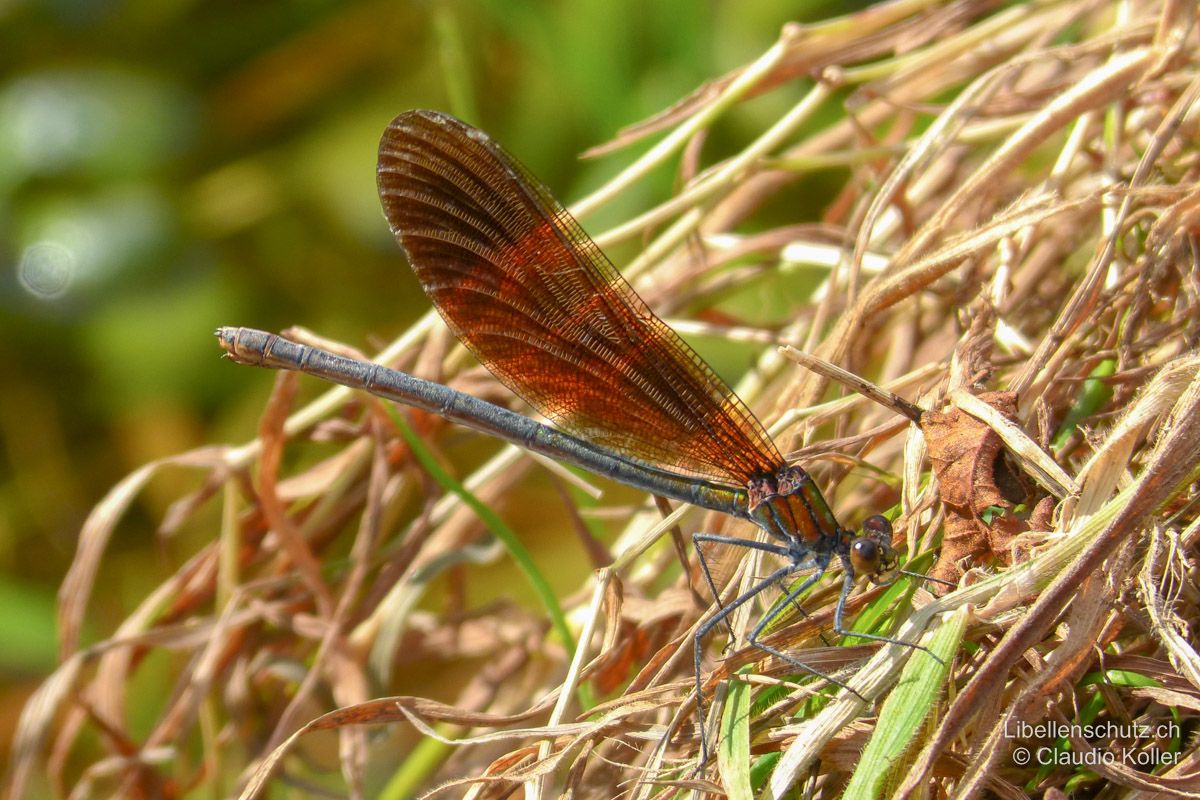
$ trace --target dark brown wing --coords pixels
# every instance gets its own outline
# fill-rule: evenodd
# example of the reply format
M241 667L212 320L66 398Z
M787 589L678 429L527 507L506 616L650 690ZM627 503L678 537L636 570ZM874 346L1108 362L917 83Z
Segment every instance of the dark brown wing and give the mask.
M755 476L775 473L785 462L759 422L739 398L681 338L655 316L571 216L542 184L485 134L446 114L413 110L394 119L381 141L378 168L379 191L388 222L429 297L457 337L504 383L562 429L597 444L682 473L739 487Z

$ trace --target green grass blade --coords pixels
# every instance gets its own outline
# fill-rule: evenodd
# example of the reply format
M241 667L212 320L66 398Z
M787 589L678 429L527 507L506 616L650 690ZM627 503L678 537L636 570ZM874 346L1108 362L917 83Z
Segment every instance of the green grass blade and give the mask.
M457 15L459 4L447 3L437 3L432 6L432 17L434 37L449 100L449 108L458 117L478 124L481 120L475 100L476 94L472 79L472 71L468 51Z
M443 469L411 428L401 413L391 405L387 405L388 412L415 456L425 470L436 480L443 489L456 495L477 514L491 533L499 539L524 575L550 617L553 626L565 645L570 656L574 654L575 643L564 614L548 582L538 569L530 554L516 535L498 515Z
M896 765L904 763L904 755L912 747L924 721L939 698L951 664L959 646L966 624L965 606L948 617L937 630L927 645L943 664L924 651L916 651L908 661L897 685L883 705L875 730L864 751L858 766L847 787L844 797L848 800L873 800L882 796Z
M454 747L436 738L423 738L399 765L382 791L378 794L378 800L405 800L419 795L422 787L444 762ZM460 727L442 723L434 727L439 734L448 738L454 738L462 731Z
M752 800L753 794L751 786L750 765L750 728L751 686L742 680L735 679L727 682L727 692L723 711L720 738L717 754L722 784L729 800Z
M1071 439L1080 424L1091 418L1109 403L1113 396L1113 389L1104 379L1115 374L1117 363L1115 359L1106 359L1098 364L1083 382L1075 403L1068 411L1051 442L1051 448L1055 453L1063 449Z

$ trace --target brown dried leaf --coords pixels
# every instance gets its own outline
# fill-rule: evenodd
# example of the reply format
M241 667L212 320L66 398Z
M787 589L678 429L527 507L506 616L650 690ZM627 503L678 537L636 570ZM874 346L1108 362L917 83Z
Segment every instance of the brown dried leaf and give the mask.
M310 588L322 616L327 618L332 613L334 602L330 591L321 574L321 566L304 537L288 516L284 500L278 492L279 471L287 441L285 425L298 388L297 374L290 372L281 372L276 375L275 386L259 427L262 449L259 478L259 499L263 511L296 569Z
M396 697L382 698L329 712L307 723L272 751L257 767L239 797L244 800L257 796L278 762L301 736L315 731L339 729L347 726L404 722L415 723L419 721L425 723L443 722L468 727L497 727L525 721L546 711L554 700L552 696L538 705L514 715L501 715L466 711L434 701L412 697Z
M628 676L634 667L641 664L656 642L659 637L653 636L653 632L641 627L628 626L628 623L623 623L631 629L620 637L616 646L604 652L601 663L592 678L592 684L599 695L607 695L615 691Z
M5 798L13 800L24 796L31 776L60 709L75 688L86 660L84 653L74 653L64 659L62 664L55 671L32 695L22 711L13 741L6 779Z
M998 435L982 422L956 408L945 412L929 411L922 415L921 422L934 472L938 480L940 497L946 510L945 533L939 559L931 571L931 576L955 582L964 572L964 565L978 563L992 558L1007 562L1010 542L1014 536L1029 530L1029 524L1012 513L999 514L989 526L981 516L988 508L998 508L1010 513L1020 498L1012 498L1015 488L1003 461L1003 445ZM1010 420L1016 421L1016 396L1009 392L990 392L978 396Z
M362 456L363 451L369 446L369 439L362 438L328 458L321 460L304 471L279 481L276 490L279 498L285 501L291 501L319 495L325 492L338 480L345 480L347 472Z
M174 465L198 467L210 469L221 466L226 447L204 447L179 455L151 462L129 474L119 483L93 508L81 530L76 555L59 591L59 606L58 619L60 659L65 659L76 651L83 618L101 559L113 530L139 492L162 467Z

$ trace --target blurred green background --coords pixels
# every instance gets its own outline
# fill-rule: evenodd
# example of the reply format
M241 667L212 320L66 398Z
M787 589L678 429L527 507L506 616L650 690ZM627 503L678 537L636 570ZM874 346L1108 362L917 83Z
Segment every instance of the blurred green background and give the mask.
M178 0L9 0L0 4L0 341L5 377L0 395L0 692L0 751L6 751L20 706L55 662L54 602L86 514L114 483L144 462L206 444L249 440L271 380L222 361L211 331L223 323L279 329L295 323L366 348L401 331L428 307L392 241L379 211L373 171L378 137L395 113L418 106L449 110L488 130L568 202L627 164L629 153L583 163L575 155L678 100L699 85L753 59L774 41L783 22L842 11L842 3L806 8L780 2L645 0L423 2L303 0L292 2L182 2ZM153 533L168 504L194 485L197 477L182 472L158 479L141 496L114 538L93 603L95 632L106 633L193 549L194 543L162 540ZM668 192L673 176L667 171L585 223L593 231Z

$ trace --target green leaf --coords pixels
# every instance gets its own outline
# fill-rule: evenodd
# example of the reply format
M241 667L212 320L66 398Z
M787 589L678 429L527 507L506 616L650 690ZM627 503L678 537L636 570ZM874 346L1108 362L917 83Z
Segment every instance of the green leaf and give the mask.
M1113 398L1113 390L1104 379L1110 377L1115 373L1117 362L1113 359L1106 359L1098 364L1092 371L1088 378L1083 381L1074 405L1068 410L1051 443L1051 449L1056 452L1064 448L1075 432L1079 424L1097 414Z
M873 734L864 751L858 767L847 786L844 799L873 799L883 796L889 779L897 764L903 764L905 755L912 747L926 718L937 702L965 629L967 614L965 607L955 612L939 626L927 646L937 658L924 651L916 651L906 664L898 684L884 703Z
M723 710L720 739L717 754L722 784L729 800L753 800L750 772L750 720L751 686L742 680L728 680L726 699Z
M564 614L546 578L541 574L531 556L512 529L492 510L443 469L413 430L398 409L387 403L387 410L402 436L423 468L447 491L456 495L477 514L491 533L499 539L525 576L550 617L552 624L562 640L569 653L573 655L576 645Z

